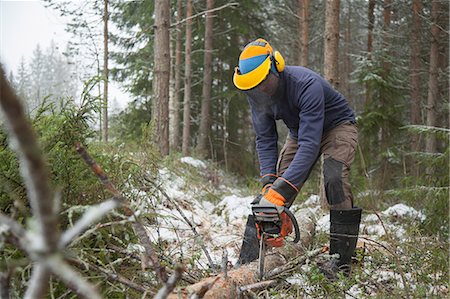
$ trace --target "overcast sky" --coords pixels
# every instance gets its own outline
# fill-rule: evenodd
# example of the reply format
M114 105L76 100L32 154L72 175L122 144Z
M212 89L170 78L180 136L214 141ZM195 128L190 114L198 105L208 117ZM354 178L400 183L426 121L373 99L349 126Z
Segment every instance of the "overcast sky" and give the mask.
M33 51L38 43L45 49L50 45L51 40L55 41L57 45L64 49L67 42L70 38L70 34L65 31L65 21L56 11L45 7L42 1L10 1L0 0L0 60L6 69L7 75L11 71L16 72L22 56L24 57L26 62L30 60ZM119 90L116 83L111 82L110 87L110 98L118 104L123 109L130 98Z

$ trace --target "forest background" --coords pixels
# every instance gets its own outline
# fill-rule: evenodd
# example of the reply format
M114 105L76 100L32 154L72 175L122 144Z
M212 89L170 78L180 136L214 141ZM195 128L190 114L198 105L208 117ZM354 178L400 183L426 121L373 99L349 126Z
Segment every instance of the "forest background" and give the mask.
M238 179L239 183L255 188L259 169L255 148L255 140L247 100L233 85L232 76L240 51L250 41L262 36L283 55L288 65L303 65L321 74L346 97L356 113L360 140L351 176L354 191L360 204L368 209L376 209L399 202L405 202L425 212L427 219L421 226L421 233L448 241L449 178L449 1L391 0L265 1L158 1L44 1L48 8L59 13L68 20L67 29L72 38L63 51L52 44L46 50L37 46L30 61L23 60L18 69L8 73L9 81L25 104L27 111L39 135L52 170L53 184L62 190L66 203L74 206L94 203L107 196L91 185L94 179L72 180L87 173L72 147L76 140L88 145L93 152L102 156L101 160L119 180L136 170L133 165L125 168L113 156L128 152L148 150L154 167L178 157L191 155L209 161ZM5 214L16 213L18 202L24 202L25 188L18 171L18 163L8 145L6 130L0 131L0 207ZM130 95L132 100L124 110L112 114L108 85L113 79ZM303 189L303 194L319 193L320 179L318 165ZM283 143L287 131L279 125L279 148Z

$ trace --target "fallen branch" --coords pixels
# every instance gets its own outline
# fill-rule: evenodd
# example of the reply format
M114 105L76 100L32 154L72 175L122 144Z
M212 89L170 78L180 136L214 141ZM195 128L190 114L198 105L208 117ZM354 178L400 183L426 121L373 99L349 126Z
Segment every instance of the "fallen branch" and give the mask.
M171 199L165 191L158 185L151 180L144 178L144 179L155 187L176 209L182 217L187 224L189 225L195 236L199 242L199 244L208 260L211 269L215 269L214 263L209 253L209 252L204 244L203 239L199 233L197 232L196 228L192 223L185 215L184 213L175 201Z
M168 279L165 267L160 262L156 254L152 244L143 225L130 207L125 204L130 202L125 198L113 184L100 166L95 161L81 144L82 143L76 143L76 150L86 163L91 169L108 191L112 193L114 197L120 199L123 203L123 207L126 215L130 217L134 217L135 221L132 224L134 230L139 239L141 244L144 248L151 266L156 272L160 282L165 283Z
M223 299L228 298L237 298L241 292L241 287L247 286L259 283L257 279L258 260L230 270L228 270L226 279L223 274L206 278L195 284L187 286L177 292L173 292L168 298L172 299L185 298L192 298L193 294L199 298ZM265 264L266 269L276 269L281 267L286 263L293 267L294 263L298 266L303 263L309 258L312 258L316 252L321 252L323 248L305 254L303 249L310 245L312 238L310 237L315 229L315 225L312 213L306 208L295 213L297 218L302 220L300 224L301 236L301 244L289 245L279 249L266 253ZM291 263L287 262L293 254L298 256L293 259ZM206 289L204 297L199 295ZM276 272L279 274L283 272ZM299 253L294 253L296 251Z
M265 279L274 279L287 274L291 271L298 267L300 265L304 264L307 260L327 251L327 247L322 247L324 248L320 248L307 252L302 255L297 257L291 261L266 273L264 276Z
M103 275L107 280L120 283L141 293L144 293L150 291L141 285L135 283L117 273L113 273L99 266L76 259L68 259L69 262L82 270L93 270Z
M183 271L184 273L184 268L181 266L177 266L174 272L170 277L166 283L158 292L154 297L154 299L164 299L171 293L182 276Z

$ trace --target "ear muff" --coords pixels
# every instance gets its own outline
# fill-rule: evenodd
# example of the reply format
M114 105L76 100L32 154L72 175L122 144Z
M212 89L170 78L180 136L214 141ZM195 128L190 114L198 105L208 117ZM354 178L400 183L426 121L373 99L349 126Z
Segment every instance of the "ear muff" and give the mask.
M273 55L274 61L275 66L278 72L283 72L285 67L285 61L283 57L279 51L275 51Z

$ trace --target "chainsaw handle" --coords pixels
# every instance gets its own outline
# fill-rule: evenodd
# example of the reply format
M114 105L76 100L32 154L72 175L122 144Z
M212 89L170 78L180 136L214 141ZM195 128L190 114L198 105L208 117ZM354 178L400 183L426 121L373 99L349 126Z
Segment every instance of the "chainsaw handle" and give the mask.
M300 232L299 228L298 223L293 213L286 207L284 207L284 211L288 216L291 220L293 224L295 233L295 238L293 242L296 243L300 240Z

